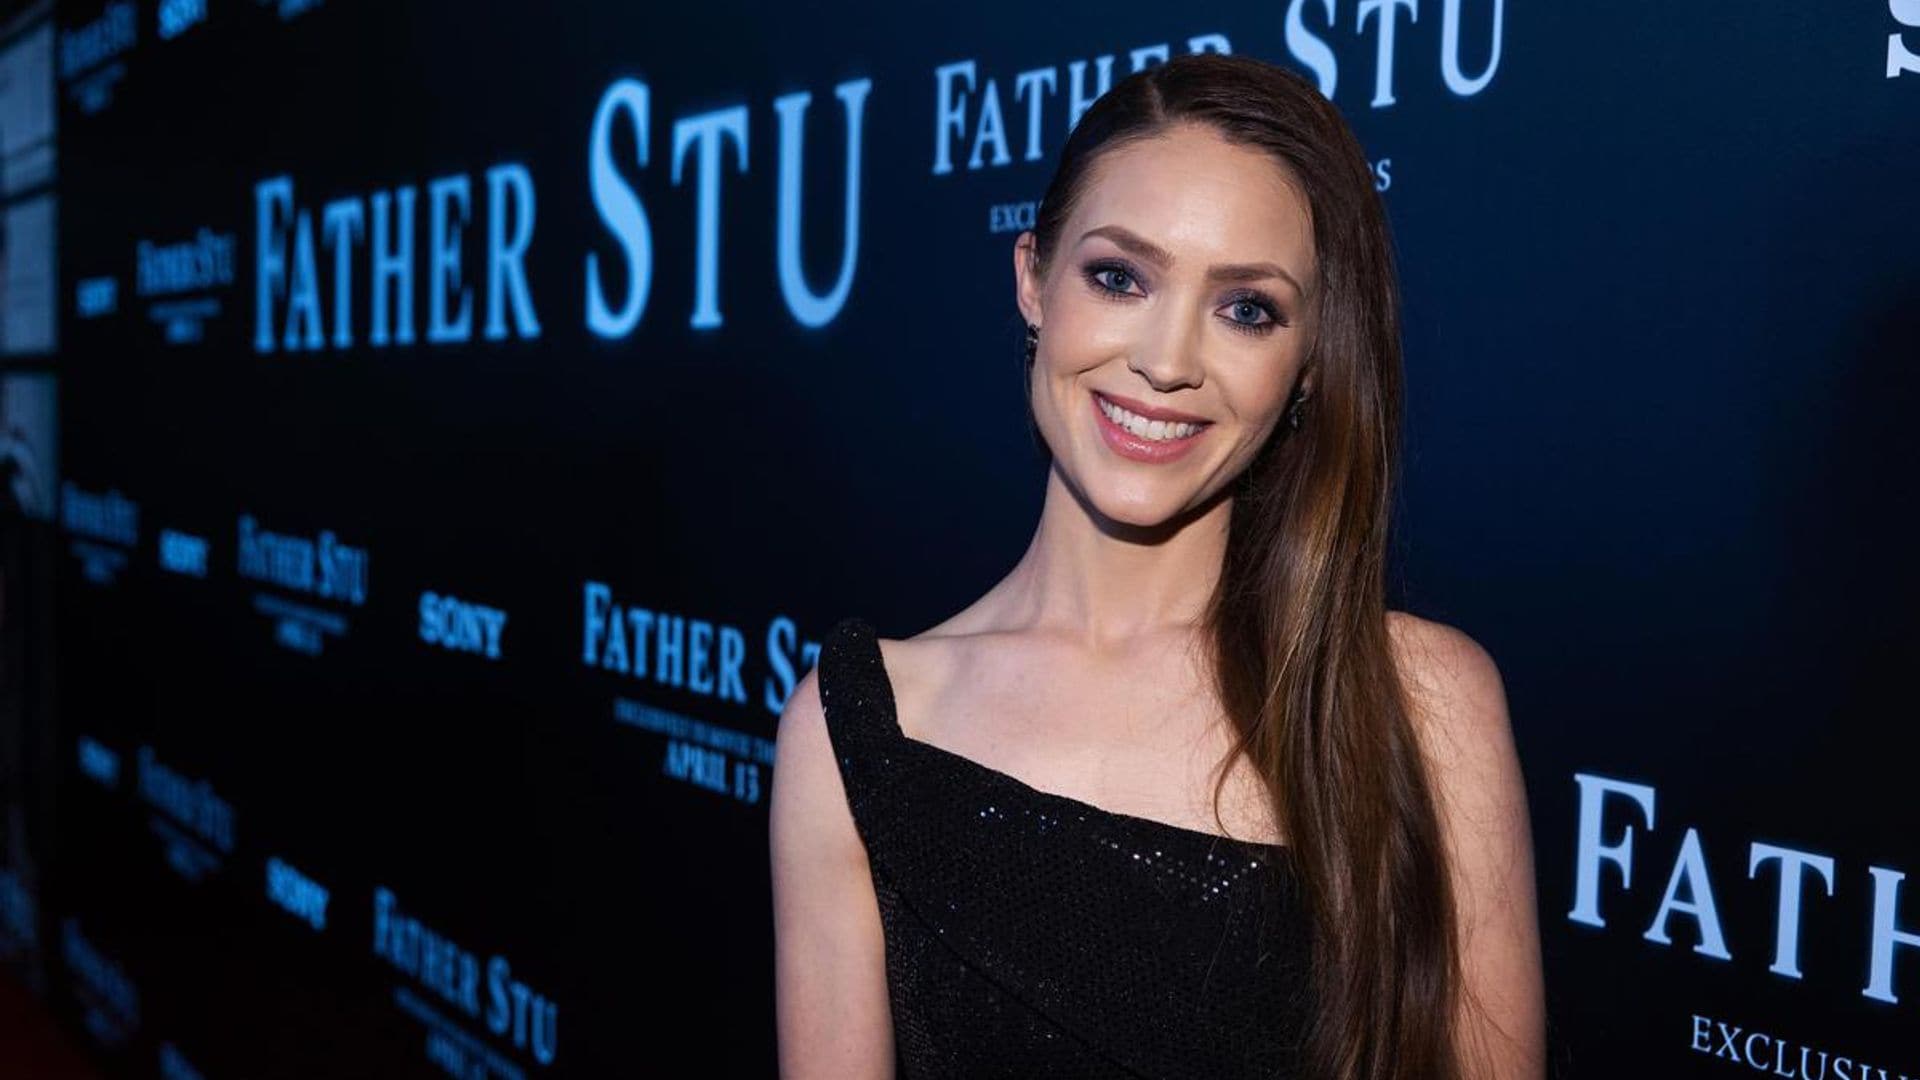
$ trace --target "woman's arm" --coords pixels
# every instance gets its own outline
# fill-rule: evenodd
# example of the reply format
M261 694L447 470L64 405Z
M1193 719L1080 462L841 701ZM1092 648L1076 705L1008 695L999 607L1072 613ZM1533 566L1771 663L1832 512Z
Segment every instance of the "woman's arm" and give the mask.
M775 985L779 1075L786 1080L892 1080L894 1051L884 957L884 937L866 852L855 827L827 730L814 671L809 671L793 690L778 721L774 768L769 790L769 828L775 938Z
M1417 730L1424 746L1449 858L1458 916L1463 982L1458 1024L1465 1075L1473 1080L1537 1080L1545 1075L1545 1004L1531 833L1522 775L1513 740L1501 676L1491 656L1471 637L1452 627L1396 612L1388 620L1399 643Z

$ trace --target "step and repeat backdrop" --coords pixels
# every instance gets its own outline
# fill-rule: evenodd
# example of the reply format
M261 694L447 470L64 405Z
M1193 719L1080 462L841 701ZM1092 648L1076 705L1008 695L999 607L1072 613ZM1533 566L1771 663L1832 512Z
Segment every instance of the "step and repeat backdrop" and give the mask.
M1407 296L1408 445L1392 604L1468 631L1500 662L1532 803L1555 1075L1883 1080L1920 1074L1920 815L1914 805L1914 417L1920 398L1920 2L1604 5L1492 0L1281 0L1258 4L680 5L262 0L68 0L6 9L0 53L0 959L53 1006L112 1077L773 1076L775 1056L766 813L777 714L836 618L862 613L888 637L910 636L978 596L1018 558L1037 516L1044 468L1026 432L1010 254L1079 115L1125 73L1195 50L1255 54L1313 77L1360 132L1394 227Z

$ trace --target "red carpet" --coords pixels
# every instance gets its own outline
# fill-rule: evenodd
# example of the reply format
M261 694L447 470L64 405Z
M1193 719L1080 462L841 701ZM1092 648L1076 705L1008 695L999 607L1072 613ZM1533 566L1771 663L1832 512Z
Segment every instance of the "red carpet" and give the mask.
M61 1027L41 1001L8 974L0 973L0 1075L30 1077L40 1080L98 1080L99 1076L83 1055L74 1036Z

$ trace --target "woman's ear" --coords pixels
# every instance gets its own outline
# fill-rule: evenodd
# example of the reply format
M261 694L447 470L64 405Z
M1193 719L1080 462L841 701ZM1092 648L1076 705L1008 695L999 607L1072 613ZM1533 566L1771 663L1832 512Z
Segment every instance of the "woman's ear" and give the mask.
M1017 236L1013 249L1017 306L1026 322L1036 326L1042 325L1044 321L1041 299L1041 277L1038 267L1035 235L1032 230L1024 230Z

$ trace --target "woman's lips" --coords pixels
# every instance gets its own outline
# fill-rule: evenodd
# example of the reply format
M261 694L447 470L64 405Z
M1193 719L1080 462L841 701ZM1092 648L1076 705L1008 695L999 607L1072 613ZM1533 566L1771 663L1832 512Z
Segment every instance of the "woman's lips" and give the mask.
M1104 441L1116 453L1131 460L1149 463L1167 463L1185 456L1205 434L1211 424L1201 424L1198 430L1185 437L1155 440L1134 434L1108 417L1102 406L1102 396L1097 392L1090 392L1089 399L1094 418Z

